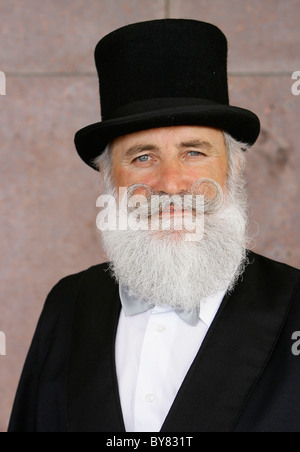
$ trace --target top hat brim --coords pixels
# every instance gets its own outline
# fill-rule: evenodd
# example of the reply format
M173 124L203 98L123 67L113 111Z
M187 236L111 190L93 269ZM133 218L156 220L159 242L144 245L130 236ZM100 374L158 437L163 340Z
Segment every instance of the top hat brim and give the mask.
M134 111L131 107L128 111L118 112L116 119L110 119L90 125L78 131L75 136L75 144L78 154L85 163L95 169L94 161L105 149L109 143L118 137L141 131L146 130L164 127L179 126L204 126L219 129L228 133L237 140L250 146L254 144L258 137L260 132L260 122L258 117L250 111L242 108L225 105L215 104L210 102L202 104L188 105L166 106L166 102L161 102L161 108L159 108L159 101L156 101L156 109L143 111L143 105L135 106Z

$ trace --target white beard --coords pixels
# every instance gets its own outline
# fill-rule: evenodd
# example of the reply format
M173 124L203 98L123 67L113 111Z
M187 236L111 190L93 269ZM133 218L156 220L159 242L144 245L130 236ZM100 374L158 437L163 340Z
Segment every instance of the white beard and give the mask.
M216 208L204 214L204 231L203 238L199 241L185 241L185 233L165 231L137 230L113 230L102 231L102 239L103 245L110 262L110 268L113 275L118 282L138 298L152 303L158 306L167 305L173 308L190 310L204 303L206 299L222 291L233 289L239 277L243 273L246 263L246 255L247 243L246 234L247 220L244 194L238 198L231 192L222 202L213 203ZM110 181L105 188L107 193L116 195Z

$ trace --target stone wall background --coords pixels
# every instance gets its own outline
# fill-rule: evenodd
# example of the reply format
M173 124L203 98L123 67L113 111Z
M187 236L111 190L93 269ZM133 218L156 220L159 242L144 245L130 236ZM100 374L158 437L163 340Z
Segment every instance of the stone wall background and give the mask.
M300 173L300 119L299 114L300 98L292 94L292 74L300 69L300 0L42 0L0 0L0 70L6 74L6 96L0 96L0 181L1 185L0 198L0 330L6 334L7 356L0 356L0 431L6 430L15 392L27 351L46 296L55 283L64 276L80 271L106 259L97 244L99 240L95 222L97 211L95 203L100 191L98 175L79 161L73 143L74 134L79 128L99 120L98 84L93 59L93 50L99 39L114 29L132 22L170 17L198 19L215 23L225 32L229 41L229 76L231 104L251 109L258 114L262 122L262 135L249 155L247 172L252 230L256 233L253 250L300 268L299 217Z

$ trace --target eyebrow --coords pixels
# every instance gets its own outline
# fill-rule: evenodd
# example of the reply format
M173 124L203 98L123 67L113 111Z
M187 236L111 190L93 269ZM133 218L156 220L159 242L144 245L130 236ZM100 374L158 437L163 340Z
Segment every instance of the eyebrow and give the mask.
M185 141L187 142L182 142L176 147L179 149L185 149L189 148L198 149L209 151L213 149L213 146L208 142L203 140L199 140L195 139L197 140ZM135 145L131 147L126 151L125 156L126 157L131 157L143 152L147 152L156 150L157 152L159 149L159 147L155 145L151 144L144 144L146 145L140 144L142 145Z
M213 149L213 145L208 142L203 140L190 140L192 141L183 142L177 147L181 149L191 148L204 150L209 151Z
M125 156L126 157L131 157L139 153L144 152L156 150L160 149L157 146L149 144L145 144L147 145L135 145L131 147L126 151Z

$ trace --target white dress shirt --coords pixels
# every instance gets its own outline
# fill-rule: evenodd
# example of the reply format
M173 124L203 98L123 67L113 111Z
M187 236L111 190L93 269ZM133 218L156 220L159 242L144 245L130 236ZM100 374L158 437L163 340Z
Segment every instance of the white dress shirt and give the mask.
M116 340L116 365L120 398L124 421L127 432L159 432L161 428L190 367L194 360L225 295L225 291L211 298L201 305L200 320L197 326L191 326L184 322L170 307L156 307L144 313L130 317L126 317L122 308L119 322Z

